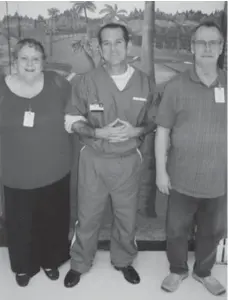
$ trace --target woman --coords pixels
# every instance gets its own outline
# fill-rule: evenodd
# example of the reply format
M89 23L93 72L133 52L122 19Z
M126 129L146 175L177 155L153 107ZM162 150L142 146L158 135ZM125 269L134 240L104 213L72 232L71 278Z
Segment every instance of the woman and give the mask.
M6 223L9 254L12 271L16 273L16 281L21 286L26 286L31 278L42 268L48 277L52 280L58 279L59 275L58 267L69 258L69 243L68 239L69 225L69 191L71 156L71 142L69 136L64 128L64 109L71 93L70 84L62 77L54 72L43 71L45 56L44 47L34 39L23 39L16 44L14 55L15 61L13 74L6 76L0 83L0 121L1 143L2 179L4 187Z

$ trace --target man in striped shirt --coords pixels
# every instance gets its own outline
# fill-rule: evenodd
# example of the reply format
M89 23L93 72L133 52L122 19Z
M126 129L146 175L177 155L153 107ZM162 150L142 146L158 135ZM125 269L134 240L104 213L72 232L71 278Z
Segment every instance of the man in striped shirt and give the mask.
M170 266L170 274L163 280L162 287L165 291L174 292L188 275L187 256L189 234L194 218L196 221L196 234L195 261L193 273L193 277L200 282L214 295L224 294L225 289L211 274L211 270L215 262L217 246L220 240L224 235L226 204L226 175L227 171L226 148L226 107L227 103L226 80L225 72L217 68L217 61L222 52L224 39L220 28L213 22L208 21L199 25L192 34L191 49L194 56L194 67L173 79L166 85L161 103L156 117L157 129L155 146L156 164L156 181L158 188L161 192L169 195L167 217L167 254Z

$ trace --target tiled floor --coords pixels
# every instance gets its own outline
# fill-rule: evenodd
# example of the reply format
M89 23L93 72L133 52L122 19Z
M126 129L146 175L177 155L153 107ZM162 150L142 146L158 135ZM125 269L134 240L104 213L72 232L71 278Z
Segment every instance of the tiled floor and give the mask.
M90 272L84 275L81 279L79 285L71 289L66 289L63 285L63 280L65 275L69 268L69 262L64 265L60 270L61 276L57 282L51 282L42 271L34 277L26 288L21 288L16 285L14 277L10 270L7 249L5 248L0 248L0 300L7 300L72 300L129 300L188 300L192 299L199 300L226 299L226 296L215 297L207 292L200 283L196 282L191 276L184 281L177 292L170 294L163 292L160 288L161 281L168 272L168 266L165 254L164 252L140 252L135 262L135 266L141 277L141 283L134 286L126 282L123 278L122 274L114 269L110 264L109 259L109 252L99 251L95 259L94 265ZM213 270L213 274L225 285L227 280L225 265L216 265ZM189 253L189 266L192 267L193 261L193 253Z

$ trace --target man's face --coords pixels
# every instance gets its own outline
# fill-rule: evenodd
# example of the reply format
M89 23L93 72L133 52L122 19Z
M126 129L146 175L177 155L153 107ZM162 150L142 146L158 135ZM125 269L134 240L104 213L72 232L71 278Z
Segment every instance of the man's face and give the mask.
M125 40L124 39L123 32L121 28L106 28L102 31L101 36L101 40L102 40L100 48L103 57L106 62L113 66L118 65L127 59L127 45Z
M195 36L192 42L191 46L191 50L195 57L195 61L202 64L206 65L211 64L216 64L219 57L222 52L223 48L223 43L222 38L217 28L215 27L206 27L202 26L196 31Z

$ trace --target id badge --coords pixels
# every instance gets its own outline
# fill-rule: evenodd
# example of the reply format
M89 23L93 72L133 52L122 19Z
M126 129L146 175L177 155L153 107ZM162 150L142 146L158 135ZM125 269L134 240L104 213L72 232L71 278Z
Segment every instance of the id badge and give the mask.
M225 103L225 99L224 88L222 87L215 87L214 90L215 98L215 102L218 103Z
M95 104L90 104L90 106L89 107L91 112L103 112L104 110L104 105L101 103L93 103Z
M35 113L31 111L25 111L24 115L23 124L24 127L33 127L34 125L34 123Z

